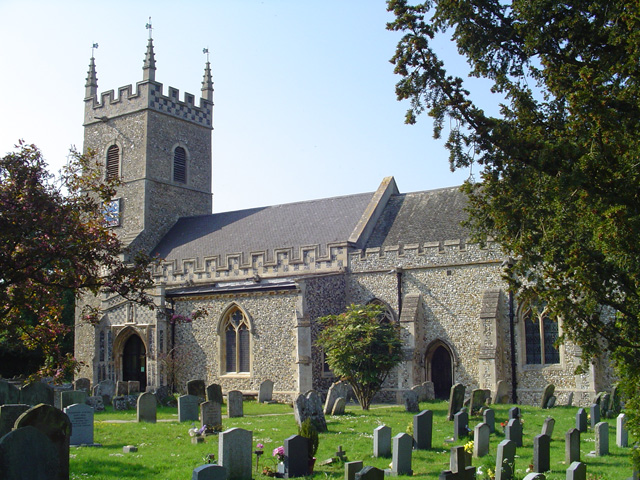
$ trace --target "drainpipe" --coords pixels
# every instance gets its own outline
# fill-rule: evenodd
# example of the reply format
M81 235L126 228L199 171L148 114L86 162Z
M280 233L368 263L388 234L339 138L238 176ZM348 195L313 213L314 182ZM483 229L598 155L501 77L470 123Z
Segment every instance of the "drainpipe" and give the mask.
M402 267L398 266L395 270L397 280L398 312L398 321L399 321L402 309L402 277L403 271Z
M513 289L511 285L509 287L508 299L509 305L509 327L510 333L511 365L512 391L512 400L514 404L518 404L517 393L517 370L515 348L515 321L514 300ZM510 268L514 266L514 260L509 257L501 264L508 272L511 276Z

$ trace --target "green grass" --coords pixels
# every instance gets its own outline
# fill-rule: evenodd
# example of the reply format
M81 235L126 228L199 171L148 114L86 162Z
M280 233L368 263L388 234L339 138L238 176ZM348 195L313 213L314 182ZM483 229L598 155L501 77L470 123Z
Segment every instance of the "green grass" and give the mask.
M158 413L159 422L155 424L135 423L135 411L121 412L106 411L95 414L95 441L103 447L71 447L70 467L72 480L88 478L109 480L134 478L180 480L191 478L193 468L205 463L203 458L212 453L218 455L218 436L208 436L205 444L192 444L188 432L192 422L178 423L176 408L160 407ZM329 432L321 434L314 479L344 479L344 467L340 465L319 466L320 462L333 456L340 444L350 460L363 460L365 464L387 469L391 459L372 458L373 430L384 423L392 428L392 436L405 431L412 422L413 414L405 412L402 406L373 405L367 413L356 406L348 406L346 415L338 417L327 417ZM575 425L576 408L560 407L549 410L521 406L524 423L524 446L517 450L516 466L517 478L523 478L527 468L532 461L533 437L540 433L544 419L550 414L556 421L551 444L551 469L546 478L550 480L564 480L567 466L564 462L564 433ZM270 452L297 430L291 406L280 404L265 405L250 401L244 403L245 418L223 419L224 428L240 427L252 431L254 444L263 443L265 452L260 461L260 466L275 466ZM444 440L452 437L453 423L446 420L447 402L424 402L420 408L434 411L433 449L426 451L414 451L412 465L415 477L437 480L441 471L448 468L450 447L467 442L448 443ZM586 457L595 448L593 432L589 431L581 436L581 460L587 463L588 479L625 479L631 475L630 450L618 448L615 444L615 419L610 419L610 455L605 457ZM504 439L499 422L507 420L509 405L495 405L497 433L491 435L490 456L473 460L473 466L494 465L497 444ZM126 445L137 445L138 453L124 454L121 448ZM481 417L473 417L470 421L471 428L481 421ZM256 472L253 478L268 478Z

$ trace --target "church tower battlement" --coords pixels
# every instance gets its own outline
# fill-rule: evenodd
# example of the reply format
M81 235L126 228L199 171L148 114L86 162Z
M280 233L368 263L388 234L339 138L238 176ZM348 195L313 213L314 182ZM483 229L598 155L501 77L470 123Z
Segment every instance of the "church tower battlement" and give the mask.
M117 194L108 206L110 223L119 237L134 251L149 252L180 217L210 214L212 210L211 175L211 132L213 128L213 85L210 64L207 58L203 77L201 97L198 105L194 95L186 92L180 101L178 88L168 87L168 95L163 95L163 84L156 81L156 63L152 38L149 38L143 65L143 80L136 83L135 93L130 85L119 88L117 98L112 90L99 94L95 58L91 58L85 86L84 151L92 150L103 166L105 178L117 177L122 181Z

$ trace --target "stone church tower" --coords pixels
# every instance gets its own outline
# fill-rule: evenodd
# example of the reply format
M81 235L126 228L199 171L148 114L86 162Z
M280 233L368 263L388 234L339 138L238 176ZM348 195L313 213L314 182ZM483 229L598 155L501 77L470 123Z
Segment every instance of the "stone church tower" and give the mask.
M95 63L92 57L85 87L84 149L94 151L105 167L105 177L120 177L122 184L110 205L110 221L120 237L132 250L149 252L176 221L180 217L212 213L211 178L211 135L213 116L213 85L209 61L206 62L200 104L196 105L194 95L185 92L183 101L179 101L179 90L169 87L168 96L163 95L163 85L156 81L156 65L152 40L150 37L143 65L143 80L137 83L135 93L130 85L119 88L116 99L112 90L98 95Z

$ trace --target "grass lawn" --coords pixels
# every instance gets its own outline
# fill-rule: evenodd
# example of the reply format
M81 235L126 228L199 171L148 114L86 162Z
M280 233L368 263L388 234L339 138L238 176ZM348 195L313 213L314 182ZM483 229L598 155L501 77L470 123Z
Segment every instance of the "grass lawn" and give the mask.
M158 413L158 424L135 423L136 411L122 412L104 411L95 414L94 440L103 447L72 447L70 462L71 479L154 479L183 480L190 479L194 468L204 463L204 459L209 453L218 458L218 435L208 436L204 444L192 444L188 432L192 422L177 422L177 408L160 407ZM344 465L319 466L322 461L333 456L340 444L350 460L363 460L365 464L387 469L391 459L373 458L373 429L384 424L392 428L392 436L407 431L413 420L413 414L405 412L403 406L373 405L367 413L357 406L348 405L346 415L327 417L329 432L321 434L314 479L344 479ZM551 443L551 470L547 475L548 480L564 480L567 467L564 463L565 447L564 434L575 425L576 407L558 407L548 410L521 406L524 423L524 446L517 449L516 466L516 478L521 479L532 460L533 437L540 433L544 419L550 414L556 421ZM274 448L283 444L284 439L297 432L292 406L280 404L267 405L248 400L244 405L244 417L231 419L223 418L224 429L238 427L253 431L254 444L263 443L265 452L260 459L260 466L267 465L273 467L275 463L271 453ZM467 440L453 443L446 442L453 436L453 423L446 420L447 402L423 402L419 407L434 411L433 448L428 451L413 451L412 467L416 478L437 479L441 470L448 469L449 451L452 446L463 445ZM587 477L592 480L610 479L623 480L631 476L630 449L619 449L615 443L615 419L609 419L610 455L603 457L590 457L586 455L595 448L593 431L581 435L581 460L587 464ZM494 468L497 443L505 439L499 423L507 420L509 405L494 405L497 432L491 435L490 455L473 461L473 466L482 467L483 473L476 477L483 480L488 467ZM124 445L138 446L138 453L123 453ZM482 417L471 417L469 424L471 429L482 421ZM268 478L254 470L254 478Z

